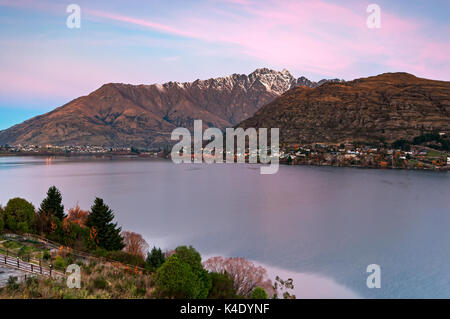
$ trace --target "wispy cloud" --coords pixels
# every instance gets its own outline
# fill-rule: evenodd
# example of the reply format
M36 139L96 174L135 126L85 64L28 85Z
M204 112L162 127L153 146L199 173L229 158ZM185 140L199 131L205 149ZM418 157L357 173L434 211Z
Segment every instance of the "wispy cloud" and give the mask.
M14 8L14 15L0 15L10 25L17 19L20 27L16 32L11 28L3 30L0 36L0 85L13 95L22 95L25 88L30 95L53 95L72 97L86 93L105 82L115 81L136 83L161 82L167 80L194 79L203 75L223 75L222 71L242 72L254 65L290 69L296 76L307 75L316 80L322 77L336 77L350 79L391 71L405 71L424 77L449 80L450 68L450 29L448 25L433 21L433 16L421 16L421 11L411 16L403 11L393 10L382 0L381 7L382 29L367 29L366 24L368 2L353 1L311 0L286 1L280 0L202 0L195 2L139 2L131 0L134 5L78 0L82 10L82 30L70 32L65 26L65 4L59 1L0 0L0 6ZM25 19L33 10L44 16L38 28L30 24L24 27ZM430 24L439 36L429 37L425 30Z
M151 21L152 20L147 20L135 18L128 16L112 13L104 11L92 10L86 10L87 14L92 16L99 17L122 22L129 24L140 26L152 29L165 33L186 37L196 38L196 35L171 26Z
M324 1L270 1L228 0L226 1L210 1L205 4L203 9L198 11L180 11L176 19L165 23L102 11L87 11L91 15L182 37L234 46L240 53L254 58L264 63L325 75L351 78L363 75L364 70L357 69L362 64L384 65L388 68L402 69L419 72L420 75L441 78L450 72L449 66L439 62L447 62L448 58L441 53L448 47L448 41L432 42L425 36L421 34L421 22L411 18L400 16L386 9L382 10L382 28L378 30L368 29L366 25L367 14L365 10L367 4L344 3L332 3ZM236 4L238 9L217 7L217 3ZM438 63L428 63L423 59L434 60ZM418 62L422 65L419 69Z

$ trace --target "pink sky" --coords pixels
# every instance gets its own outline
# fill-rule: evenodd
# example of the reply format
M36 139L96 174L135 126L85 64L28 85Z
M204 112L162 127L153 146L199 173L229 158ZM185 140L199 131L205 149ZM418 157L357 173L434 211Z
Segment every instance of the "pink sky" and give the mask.
M393 71L405 71L422 77L447 80L450 73L450 57L449 24L439 16L439 12L448 8L448 4L436 2L443 7L432 8L428 11L410 6L419 2L404 2L405 10L400 10L386 1L380 1L381 13L381 29L369 29L366 25L368 1L288 1L218 0L159 2L131 1L127 6L123 2L79 1L82 12L82 29L70 30L65 27L65 6L55 1L0 0L3 13L0 18L8 27L0 34L1 66L0 84L5 90L1 96L11 98L17 95L46 97L73 98L91 91L108 82L147 83L163 82L171 80L188 81L233 73L249 73L256 67L287 68L295 76L307 76L315 81L325 77L351 79Z

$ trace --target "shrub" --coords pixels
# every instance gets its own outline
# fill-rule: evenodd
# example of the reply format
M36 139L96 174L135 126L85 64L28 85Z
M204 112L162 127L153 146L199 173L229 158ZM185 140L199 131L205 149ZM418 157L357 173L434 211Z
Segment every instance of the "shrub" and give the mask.
M187 263L183 262L179 256L173 255L167 259L165 263L157 270L155 276L156 292L159 297L166 298L189 299L193 299L199 296L201 289L201 284L198 277Z
M250 299L266 299L268 298L268 294L267 293L264 289L260 287L256 287L251 294Z
M89 235L89 229L82 227L77 224L71 222L66 219L62 222L57 218L53 218L51 222L54 228L50 230L47 236L49 239L62 244L66 246L72 247L76 247L77 249L84 250L88 247Z
M65 270L67 266L66 262L61 256L57 256L55 259L54 265L56 269Z
M113 251L111 252L107 252L105 256L106 258L121 262L127 264L140 267L145 267L145 261L142 256L138 255L134 255L123 251Z
M106 257L108 253L109 252L105 249L98 247L93 251L93 254L97 257L102 257L106 258Z
M51 256L49 252L49 251L46 250L43 254L43 257L42 258L47 261L51 258Z
M49 234L52 230L52 224L51 224L54 219L57 219L51 214L46 212L38 211L35 217L35 227L36 233L41 234Z
M200 299L208 298L207 297L212 285L210 276L208 272L203 267L201 261L201 255L191 246L188 247L184 246L180 246L175 249L175 253L181 260L189 265L194 273L198 278L200 285L200 291L198 297Z
M24 233L30 232L34 229L35 215L35 209L33 205L24 199L20 198L15 198L8 201L7 205L4 210L2 216L3 216L5 228L12 231L16 231Z
M32 287L36 287L38 283L38 278L37 278L33 276L28 276L26 279L25 283L28 288Z
M22 246L17 253L20 258L24 260L28 260L29 256L30 258L29 251L30 253L30 248L27 246Z
M218 273L227 273L233 280L237 294L248 298L256 287L262 287L268 291L272 291L272 281L268 278L267 271L263 267L254 265L253 263L243 258L233 257L235 258L213 257L205 261L204 265L207 270Z
M106 280L102 277L98 277L94 279L93 283L93 287L96 289L102 289L104 290L108 288L108 284Z
M145 281L141 280L138 280L133 287L133 295L137 297L145 296L147 292Z
M13 291L18 290L19 286L18 282L18 278L14 276L9 276L7 283L7 286L6 286L8 290Z
M231 277L225 273L210 273L211 280L212 282L212 286L209 292L208 299L231 299L236 298L236 290L234 289L234 285L233 281Z

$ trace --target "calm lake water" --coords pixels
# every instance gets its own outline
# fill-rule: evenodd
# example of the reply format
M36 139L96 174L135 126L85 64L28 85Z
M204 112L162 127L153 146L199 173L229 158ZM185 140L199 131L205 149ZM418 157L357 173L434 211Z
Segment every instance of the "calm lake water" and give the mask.
M266 266L272 276L293 277L297 297L311 298L322 297L404 298L416 297L421 298L450 297L450 174L439 172L293 166L282 166L276 175L261 175L257 165L220 164L212 165L200 164L176 165L169 161L134 159L82 159L19 157L0 157L0 202L3 206L11 197L23 197L38 206L49 186L55 185L62 191L66 208L72 207L78 202L82 208L88 209L96 196L102 197L114 211L118 222L125 229L141 233L151 245L173 248L179 245L193 245L206 257L216 255L245 257ZM381 289L369 289L366 285L366 267L370 264L381 265Z

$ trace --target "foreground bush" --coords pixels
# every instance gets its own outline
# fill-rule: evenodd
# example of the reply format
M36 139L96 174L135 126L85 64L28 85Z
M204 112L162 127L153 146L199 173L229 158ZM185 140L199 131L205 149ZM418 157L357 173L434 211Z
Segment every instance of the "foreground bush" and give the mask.
M210 273L210 277L212 282L212 286L209 292L208 299L232 299L237 298L236 291L234 287L234 283L232 279L228 274L218 273Z
M20 198L16 198L9 200L2 214L2 216L5 228L15 232L25 233L32 232L34 228L35 216L35 209L33 205L24 199Z
M90 263L92 264L81 265L82 276L81 289L71 289L67 287L66 279L59 280L39 277L29 278L24 282L19 282L15 279L11 279L8 287L0 288L0 299L33 299L37 298L48 299L124 299L153 298L154 283L151 275L139 276L133 273L115 268L107 267L103 264Z
M146 266L146 263L142 256L138 255L134 255L123 251L110 251L112 252L108 252L103 256L105 257L112 260L118 261L125 264L136 266L143 268Z
M19 289L18 278L13 276L10 276L8 279L6 287L7 290L11 292Z
M208 295L212 285L210 276L208 272L203 267L201 260L201 255L192 246L186 247L188 246L180 246L175 249L175 254L180 257L181 260L189 265L194 273L197 277L199 281L200 287L200 291L198 297L200 299L205 299Z
M66 267L67 267L67 263L66 262L62 257L58 255L55 260L54 265L56 269L65 271Z
M221 273L227 273L232 278L237 294L246 298L249 298L256 287L261 287L267 291L271 297L274 293L273 285L271 281L268 277L267 270L260 266L257 266L253 263L243 258L233 257L235 258L226 258L218 256L219 257L213 257L207 260L204 264L205 269L212 272Z
M253 291L250 297L250 299L267 299L268 297L267 293L264 289L260 287L256 287Z
M179 256L175 254L169 257L161 267L160 267L155 274L156 292L158 297L163 298L190 299L198 298L201 292L202 286L197 275L196 275L188 263L183 262Z

